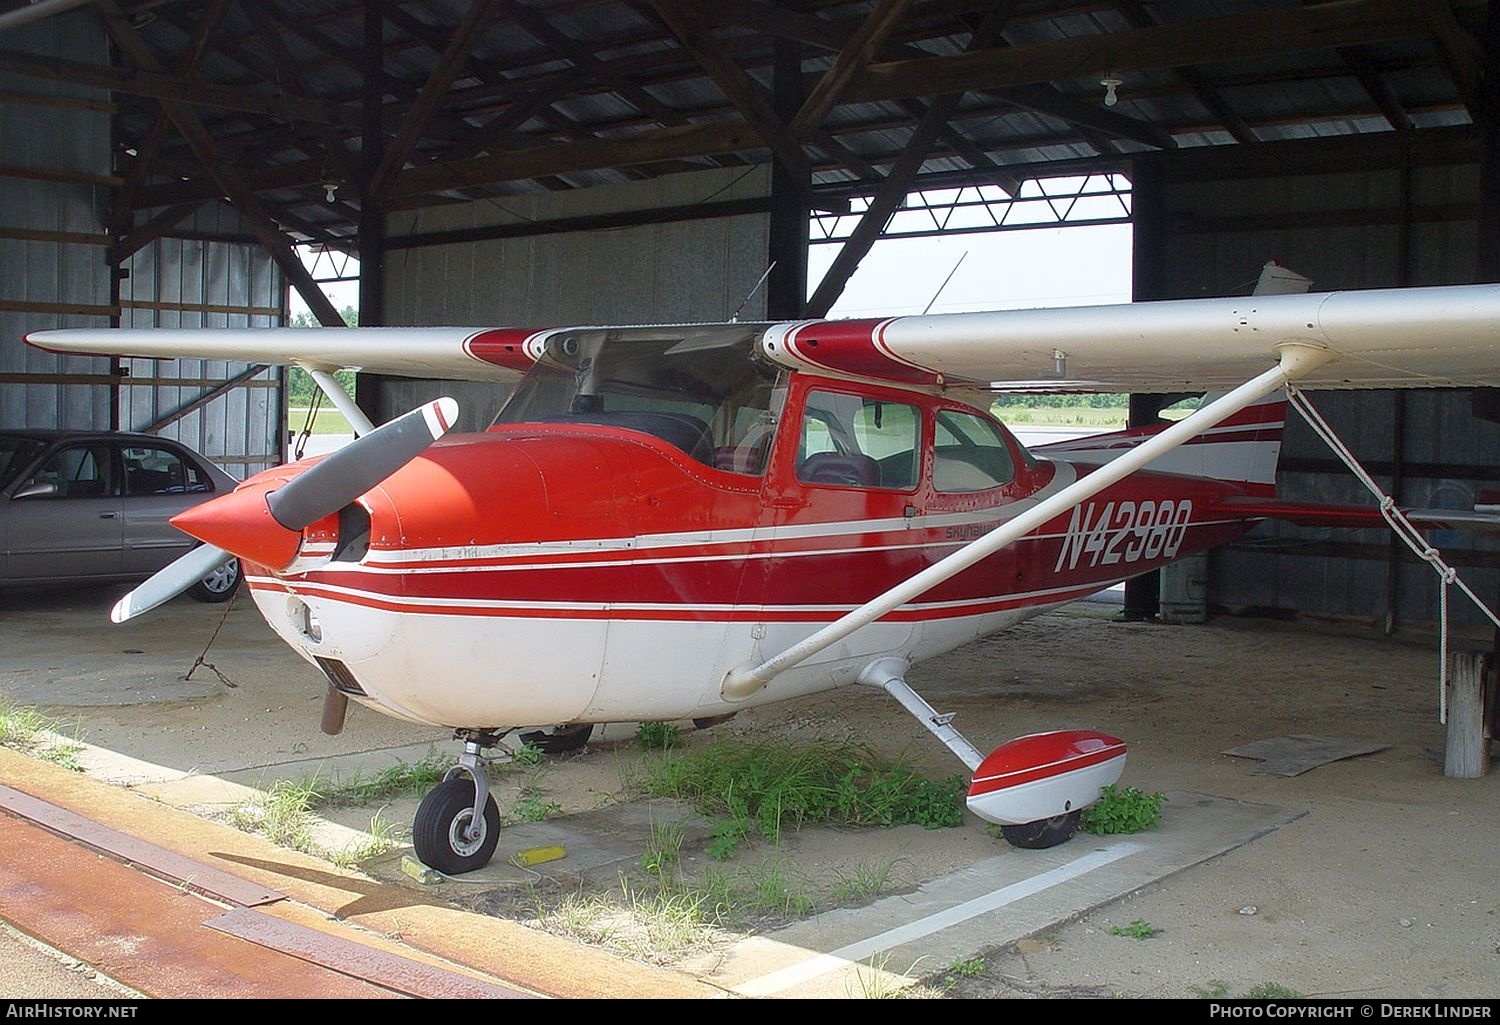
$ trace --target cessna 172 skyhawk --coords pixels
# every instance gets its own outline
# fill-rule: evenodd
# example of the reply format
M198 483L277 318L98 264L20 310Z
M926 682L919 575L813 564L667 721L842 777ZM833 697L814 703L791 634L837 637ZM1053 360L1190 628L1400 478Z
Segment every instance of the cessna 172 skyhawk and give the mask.
M1267 516L1379 524L1376 512L1277 503L1273 490L1285 388L1500 387L1500 286L1459 286L1157 302L1117 306L837 321L547 329L69 330L34 332L27 341L65 352L283 362L308 368L363 436L331 456L275 468L173 521L204 544L120 600L116 621L155 607L234 555L244 560L252 596L274 631L329 678L324 729L338 732L348 697L395 718L454 728L465 754L417 811L413 842L423 862L451 874L485 865L497 845L498 812L486 786L484 753L514 728L713 717L855 683L884 687L972 771L968 807L1022 846L1049 846L1070 837L1079 814L1123 769L1124 742L1088 730L1036 734L982 755L903 681L908 666L1112 584L1238 537ZM990 390L1224 392L1178 423L1072 443L1065 458L1025 450L988 411ZM453 399L439 399L376 430L330 378L340 366L407 376L519 382L487 432L443 437L457 414Z

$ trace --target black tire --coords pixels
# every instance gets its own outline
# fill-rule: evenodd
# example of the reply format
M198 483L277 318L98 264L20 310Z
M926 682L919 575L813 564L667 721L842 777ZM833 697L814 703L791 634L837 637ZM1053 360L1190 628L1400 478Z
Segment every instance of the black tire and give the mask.
M233 559L191 586L187 593L196 600L208 603L221 603L230 600L236 593L242 581L241 565L239 559Z
M520 741L537 748L546 754L566 754L582 749L590 738L594 728L591 723L578 726L560 727L550 732L542 731L531 731L520 733Z
M1003 838L1014 847L1029 849L1044 849L1053 847L1071 838L1076 831L1081 813L1079 809L1050 818L1017 825L1001 825Z
M484 809L482 834L476 841L467 841L462 835L472 819L475 793L473 781L462 776L439 783L422 801L415 817L412 834L415 853L422 863L446 875L458 875L479 869L490 862L498 843L500 826L498 809L492 796L488 798Z

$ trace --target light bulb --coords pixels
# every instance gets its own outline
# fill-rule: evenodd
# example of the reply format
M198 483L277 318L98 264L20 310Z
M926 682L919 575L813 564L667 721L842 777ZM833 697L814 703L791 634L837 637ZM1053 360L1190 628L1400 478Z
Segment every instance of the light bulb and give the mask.
M1100 80L1100 84L1104 86L1106 90L1103 103L1112 108L1118 100L1116 89L1123 84L1122 79L1111 72Z
M332 204L335 200L335 195L337 187L336 183L325 183L325 199L327 203Z

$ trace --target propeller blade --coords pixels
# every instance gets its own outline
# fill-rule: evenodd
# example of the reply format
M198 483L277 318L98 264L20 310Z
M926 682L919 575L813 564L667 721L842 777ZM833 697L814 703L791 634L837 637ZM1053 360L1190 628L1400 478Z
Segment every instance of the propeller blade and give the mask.
M392 421L340 448L266 497L271 515L287 529L297 531L342 509L404 466L450 429L459 414L455 399L439 398Z
M116 624L124 622L152 609L176 596L221 566L236 558L232 554L210 544L203 544L180 557L121 598L111 610L110 619Z

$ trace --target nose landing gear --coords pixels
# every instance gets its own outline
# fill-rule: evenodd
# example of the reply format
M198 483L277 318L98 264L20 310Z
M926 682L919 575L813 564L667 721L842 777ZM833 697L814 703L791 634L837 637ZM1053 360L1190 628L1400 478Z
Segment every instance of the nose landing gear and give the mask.
M480 869L491 860L499 840L500 818L496 804L489 792L486 768L491 760L480 753L483 749L496 747L504 733L476 730L457 730L454 737L464 741L464 751L457 764L445 774L444 780L424 797L415 816L412 835L415 852L421 862L443 874L456 875Z

